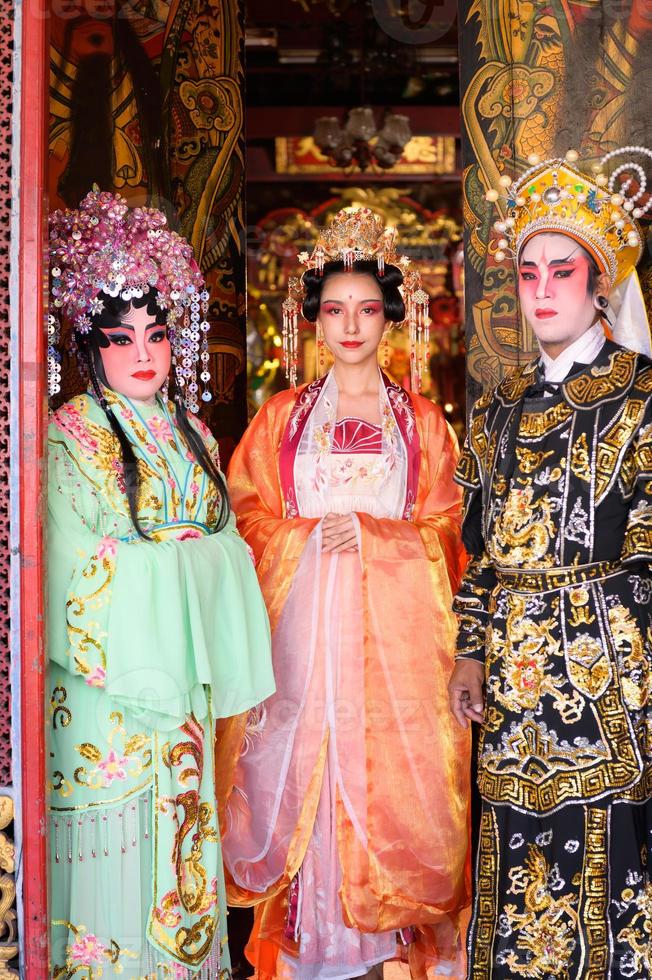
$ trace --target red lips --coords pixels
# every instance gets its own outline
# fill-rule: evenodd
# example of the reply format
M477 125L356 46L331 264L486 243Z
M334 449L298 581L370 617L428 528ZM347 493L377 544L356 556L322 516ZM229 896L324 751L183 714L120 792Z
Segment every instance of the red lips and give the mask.
M341 342L341 346L347 349L357 349L363 345L363 341L344 341L346 342Z
M143 370L145 371L140 371L133 374L132 377L139 380L147 381L151 380L156 376L156 372L152 370Z
M553 309L544 308L540 309L535 309L535 316L539 319L545 319L553 317L557 315L557 311Z

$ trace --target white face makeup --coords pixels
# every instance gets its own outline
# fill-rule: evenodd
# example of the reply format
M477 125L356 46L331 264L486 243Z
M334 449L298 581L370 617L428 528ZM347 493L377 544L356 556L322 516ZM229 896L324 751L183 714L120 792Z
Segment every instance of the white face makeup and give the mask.
M325 341L337 364L338 360L347 364L361 364L372 358L376 359L378 348L386 326L382 291L373 277L365 274L347 273L338 273L328 276L323 286L318 319L322 329Z
M151 402L168 377L171 361L171 349L166 327L157 323L154 317L148 313L146 307L138 309L131 307L122 317L121 323L114 327L100 327L101 332L108 342L108 347L100 347L100 355L108 386L113 390L131 399L143 402Z
M523 313L542 347L555 356L585 333L596 320L597 312L594 301L594 291L589 291L591 267L588 253L572 239L562 234L545 232L536 235L527 242L520 254L518 268L518 294ZM603 277L599 277L599 284L604 286Z

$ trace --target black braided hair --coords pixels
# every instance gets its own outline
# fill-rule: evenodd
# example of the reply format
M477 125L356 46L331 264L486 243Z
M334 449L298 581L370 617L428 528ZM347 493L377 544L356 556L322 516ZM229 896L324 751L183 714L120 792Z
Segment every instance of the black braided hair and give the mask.
M404 302L399 287L403 281L403 275L398 267L390 264L385 266L384 274L380 276L377 260L360 260L354 262L350 271L356 275L368 275L377 283L382 293L385 319L400 324L405 318L406 314ZM304 318L309 322L316 322L319 312L323 286L329 276L349 271L341 260L324 264L323 275L309 268L303 275L303 282L306 292L302 308Z
M144 307L159 325L166 325L166 313L157 306L154 292L150 291L139 298L134 297L129 301L99 293L104 307L101 313L92 316L92 330L86 335L77 335L78 345L86 361L94 393L120 446L125 488L131 520L138 535L145 540L152 540L142 529L138 516L138 496L140 480L136 457L131 442L104 396L102 386L108 387L99 349L108 346L109 342L102 331L101 327L118 327L130 306L138 309ZM175 409L175 421L195 459L217 489L220 499L220 505L216 530L222 530L228 521L230 514L230 505L225 480L212 458L201 436L189 420L181 392L174 385L173 398Z

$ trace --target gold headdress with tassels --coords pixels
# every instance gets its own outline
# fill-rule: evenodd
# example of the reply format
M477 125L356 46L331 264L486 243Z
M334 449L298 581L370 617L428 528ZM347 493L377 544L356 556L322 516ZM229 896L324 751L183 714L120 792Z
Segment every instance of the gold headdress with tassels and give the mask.
M340 261L349 272L356 261L377 260L379 276L383 276L386 265L396 265L403 274L402 292L405 304L410 343L411 382L413 390L419 390L423 372L427 369L429 352L429 296L422 286L420 274L406 255L400 256L396 250L397 229L384 225L382 217L368 208L344 209L339 211L328 226L322 229L312 252L301 252L298 256L299 262L307 268L322 274L326 263ZM306 291L301 277L290 277L288 285L288 296L283 305L283 329L282 333L285 373L291 384L296 387L298 350L298 321Z
M499 241L495 257L500 262L509 252L517 258L527 241L534 235L545 231L562 233L574 239L594 257L601 271L609 274L613 286L621 283L633 270L641 257L644 239L638 220L646 213L652 204L652 197L642 207L639 203L646 192L646 175L638 163L629 161L619 166L609 175L605 172L606 165L617 156L636 154L652 157L652 152L643 146L629 146L607 153L599 162L590 176L576 166L580 155L572 149L562 158L540 161L535 155L529 158L532 167L516 180L506 176L500 177L500 189L492 188L485 194L488 201L497 202L501 196L505 199L502 218L493 225L505 237Z

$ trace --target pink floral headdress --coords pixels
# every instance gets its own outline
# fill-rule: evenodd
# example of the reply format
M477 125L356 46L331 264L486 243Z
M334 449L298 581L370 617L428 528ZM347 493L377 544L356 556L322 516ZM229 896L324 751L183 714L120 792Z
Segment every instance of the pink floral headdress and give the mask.
M128 300L140 297L150 290L155 291L157 306L166 311L175 377L188 409L195 413L199 410L197 364L201 363L202 400L210 402L207 331L208 293L191 247L184 239L167 227L166 217L161 211L148 208L130 208L121 195L94 190L85 196L77 209L56 210L49 217L50 305L48 321L49 396L59 393L61 377L61 329L60 316L65 317L80 335L89 333L92 326L91 316L102 312L103 304L99 293Z

